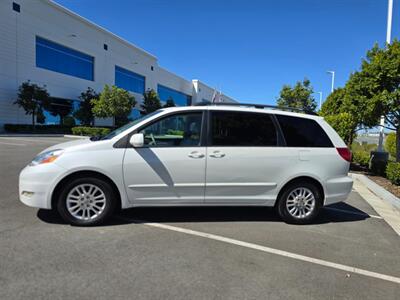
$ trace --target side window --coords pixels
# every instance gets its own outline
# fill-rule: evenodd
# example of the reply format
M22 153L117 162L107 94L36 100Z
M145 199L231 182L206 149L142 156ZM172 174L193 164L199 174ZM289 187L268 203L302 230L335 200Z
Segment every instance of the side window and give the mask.
M325 132L321 127L315 120L309 119L290 116L280 115L276 115L286 141L287 147L334 147L331 141Z
M277 146L277 134L276 129L271 118L268 114L227 111L212 111L211 124L212 129L211 144L213 146Z
M152 147L152 146L159 147L180 147L199 146L200 144L202 117L202 112L196 112L192 113L185 113L168 116L140 130L139 132L144 134L145 141L145 145Z

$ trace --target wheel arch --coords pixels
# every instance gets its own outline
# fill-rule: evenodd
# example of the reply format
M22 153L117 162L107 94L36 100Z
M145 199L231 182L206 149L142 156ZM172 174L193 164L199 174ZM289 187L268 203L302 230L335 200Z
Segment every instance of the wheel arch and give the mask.
M116 210L121 209L122 203L121 194L115 182L109 177L101 172L89 170L79 170L81 171L76 171L67 175L60 180L56 185L52 192L51 199L51 208L54 209L56 205L57 198L60 192L63 185L67 182L75 178L84 177L93 177L104 180L109 183L113 190L116 197Z
M286 187L296 182L300 181L304 181L309 182L315 185L318 189L321 194L321 198L322 202L321 205L323 205L325 201L325 193L324 188L321 182L317 179L313 177L307 175L303 175L301 176L295 177L286 182L280 189L278 194L277 197L277 201L275 202L275 206L277 206L280 198L283 192L285 191Z

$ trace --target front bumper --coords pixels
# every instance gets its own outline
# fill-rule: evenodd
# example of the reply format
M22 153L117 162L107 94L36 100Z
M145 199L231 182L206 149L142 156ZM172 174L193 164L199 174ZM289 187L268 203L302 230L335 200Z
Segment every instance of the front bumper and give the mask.
M352 178L348 176L343 176L345 177L341 177L330 179L326 182L325 200L324 205L328 205L332 204L346 200L352 189L353 183L353 182Z
M51 196L58 179L66 170L54 163L49 163L35 166L26 166L21 172L19 176L19 195L20 201L29 206L34 207L47 209L51 209Z

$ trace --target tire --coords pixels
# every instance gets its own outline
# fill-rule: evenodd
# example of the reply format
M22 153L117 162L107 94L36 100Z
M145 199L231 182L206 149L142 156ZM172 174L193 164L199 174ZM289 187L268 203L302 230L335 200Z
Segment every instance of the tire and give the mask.
M322 203L322 196L318 187L314 184L308 181L297 181L284 188L279 197L277 206L279 215L286 223L295 224L310 224L318 216Z
M113 189L109 183L101 179L94 177L85 177L81 178L76 178L67 182L60 192L57 203L57 210L62 218L68 223L72 225L83 226L88 226L99 225L108 219L114 211L116 204L116 198Z

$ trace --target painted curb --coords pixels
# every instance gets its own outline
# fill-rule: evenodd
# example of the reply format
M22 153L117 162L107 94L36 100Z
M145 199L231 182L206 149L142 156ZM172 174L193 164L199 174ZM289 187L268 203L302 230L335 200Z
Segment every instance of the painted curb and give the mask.
M63 135L63 137L71 138L82 139L87 139L91 137L87 136L73 135Z

